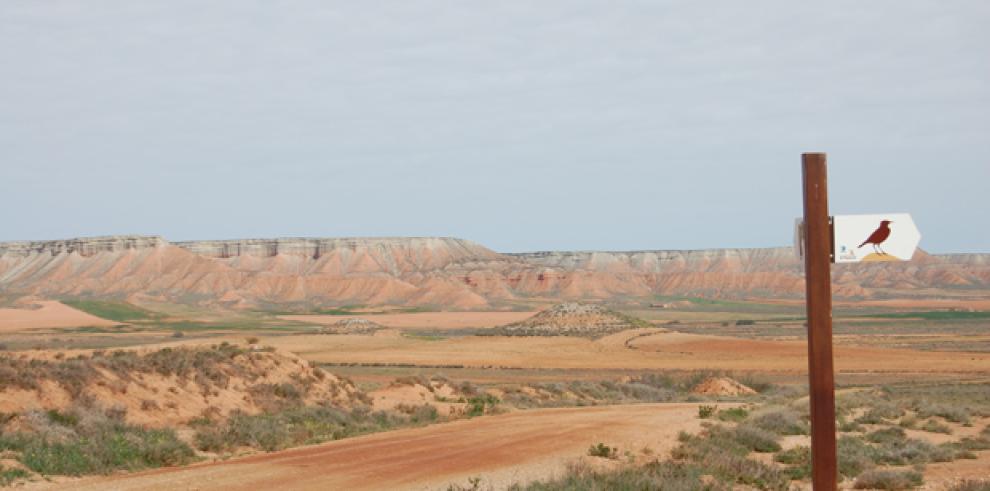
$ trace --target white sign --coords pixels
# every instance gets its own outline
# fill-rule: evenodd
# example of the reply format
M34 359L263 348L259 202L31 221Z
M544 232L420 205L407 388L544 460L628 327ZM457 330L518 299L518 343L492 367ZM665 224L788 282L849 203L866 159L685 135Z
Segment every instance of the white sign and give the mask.
M833 218L835 263L844 263L886 261L910 261L920 241L921 235L909 214L901 213L893 214L857 215L840 215Z

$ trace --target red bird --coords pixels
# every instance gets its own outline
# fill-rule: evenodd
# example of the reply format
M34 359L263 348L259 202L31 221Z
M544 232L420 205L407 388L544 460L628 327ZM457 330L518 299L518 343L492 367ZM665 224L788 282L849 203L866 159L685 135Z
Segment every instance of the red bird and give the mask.
M888 220L883 220L880 225L863 243L857 247L860 248L867 244L871 244L877 253L883 255L888 255L879 246L888 239L891 233L891 230L889 226L892 222Z

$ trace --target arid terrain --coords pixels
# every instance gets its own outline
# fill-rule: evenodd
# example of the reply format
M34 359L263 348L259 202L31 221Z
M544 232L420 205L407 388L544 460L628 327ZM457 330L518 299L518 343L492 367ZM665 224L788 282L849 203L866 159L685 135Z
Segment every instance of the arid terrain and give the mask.
M588 482L619 489L647 482L715 483L713 489L807 489L807 356L800 266L788 249L693 251L500 253L457 239L286 239L171 243L156 237L112 238L0 244L0 484L32 489L259 489L279 485L288 489L585 489ZM963 479L990 479L990 263L987 255L919 255L910 263L835 268L835 357L843 462L843 487L953 488Z

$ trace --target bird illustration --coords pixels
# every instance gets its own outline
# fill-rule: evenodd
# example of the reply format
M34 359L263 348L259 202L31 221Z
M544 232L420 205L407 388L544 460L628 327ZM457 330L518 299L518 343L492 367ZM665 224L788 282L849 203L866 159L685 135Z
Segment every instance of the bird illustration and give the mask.
M861 244L857 248L861 248L867 244L871 244L873 247L875 252L881 255L888 255L880 246L889 238L891 231L889 225L894 222L887 220L883 220L878 228Z

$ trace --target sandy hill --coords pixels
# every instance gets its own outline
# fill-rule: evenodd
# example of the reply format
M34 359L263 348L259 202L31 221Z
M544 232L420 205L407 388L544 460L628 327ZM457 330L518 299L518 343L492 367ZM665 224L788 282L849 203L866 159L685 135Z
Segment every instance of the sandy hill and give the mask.
M634 328L651 327L651 323L610 310L599 305L575 303L563 303L540 312L528 319L494 329L491 334L526 336L583 336L598 337Z
M498 253L468 240L434 237L386 238L303 238L170 242L160 237L126 236L46 241L0 243L0 300L32 295L42 298L106 297L119 299L152 298L162 301L248 309L352 305L434 306L449 309L483 309L533 297L570 300L673 295L733 298L770 296L800 298L804 288L801 266L790 248L675 251ZM990 254L931 255L919 253L915 261L904 263L835 266L834 277L836 298L906 298L929 295L932 288L963 289L971 293L990 292Z

